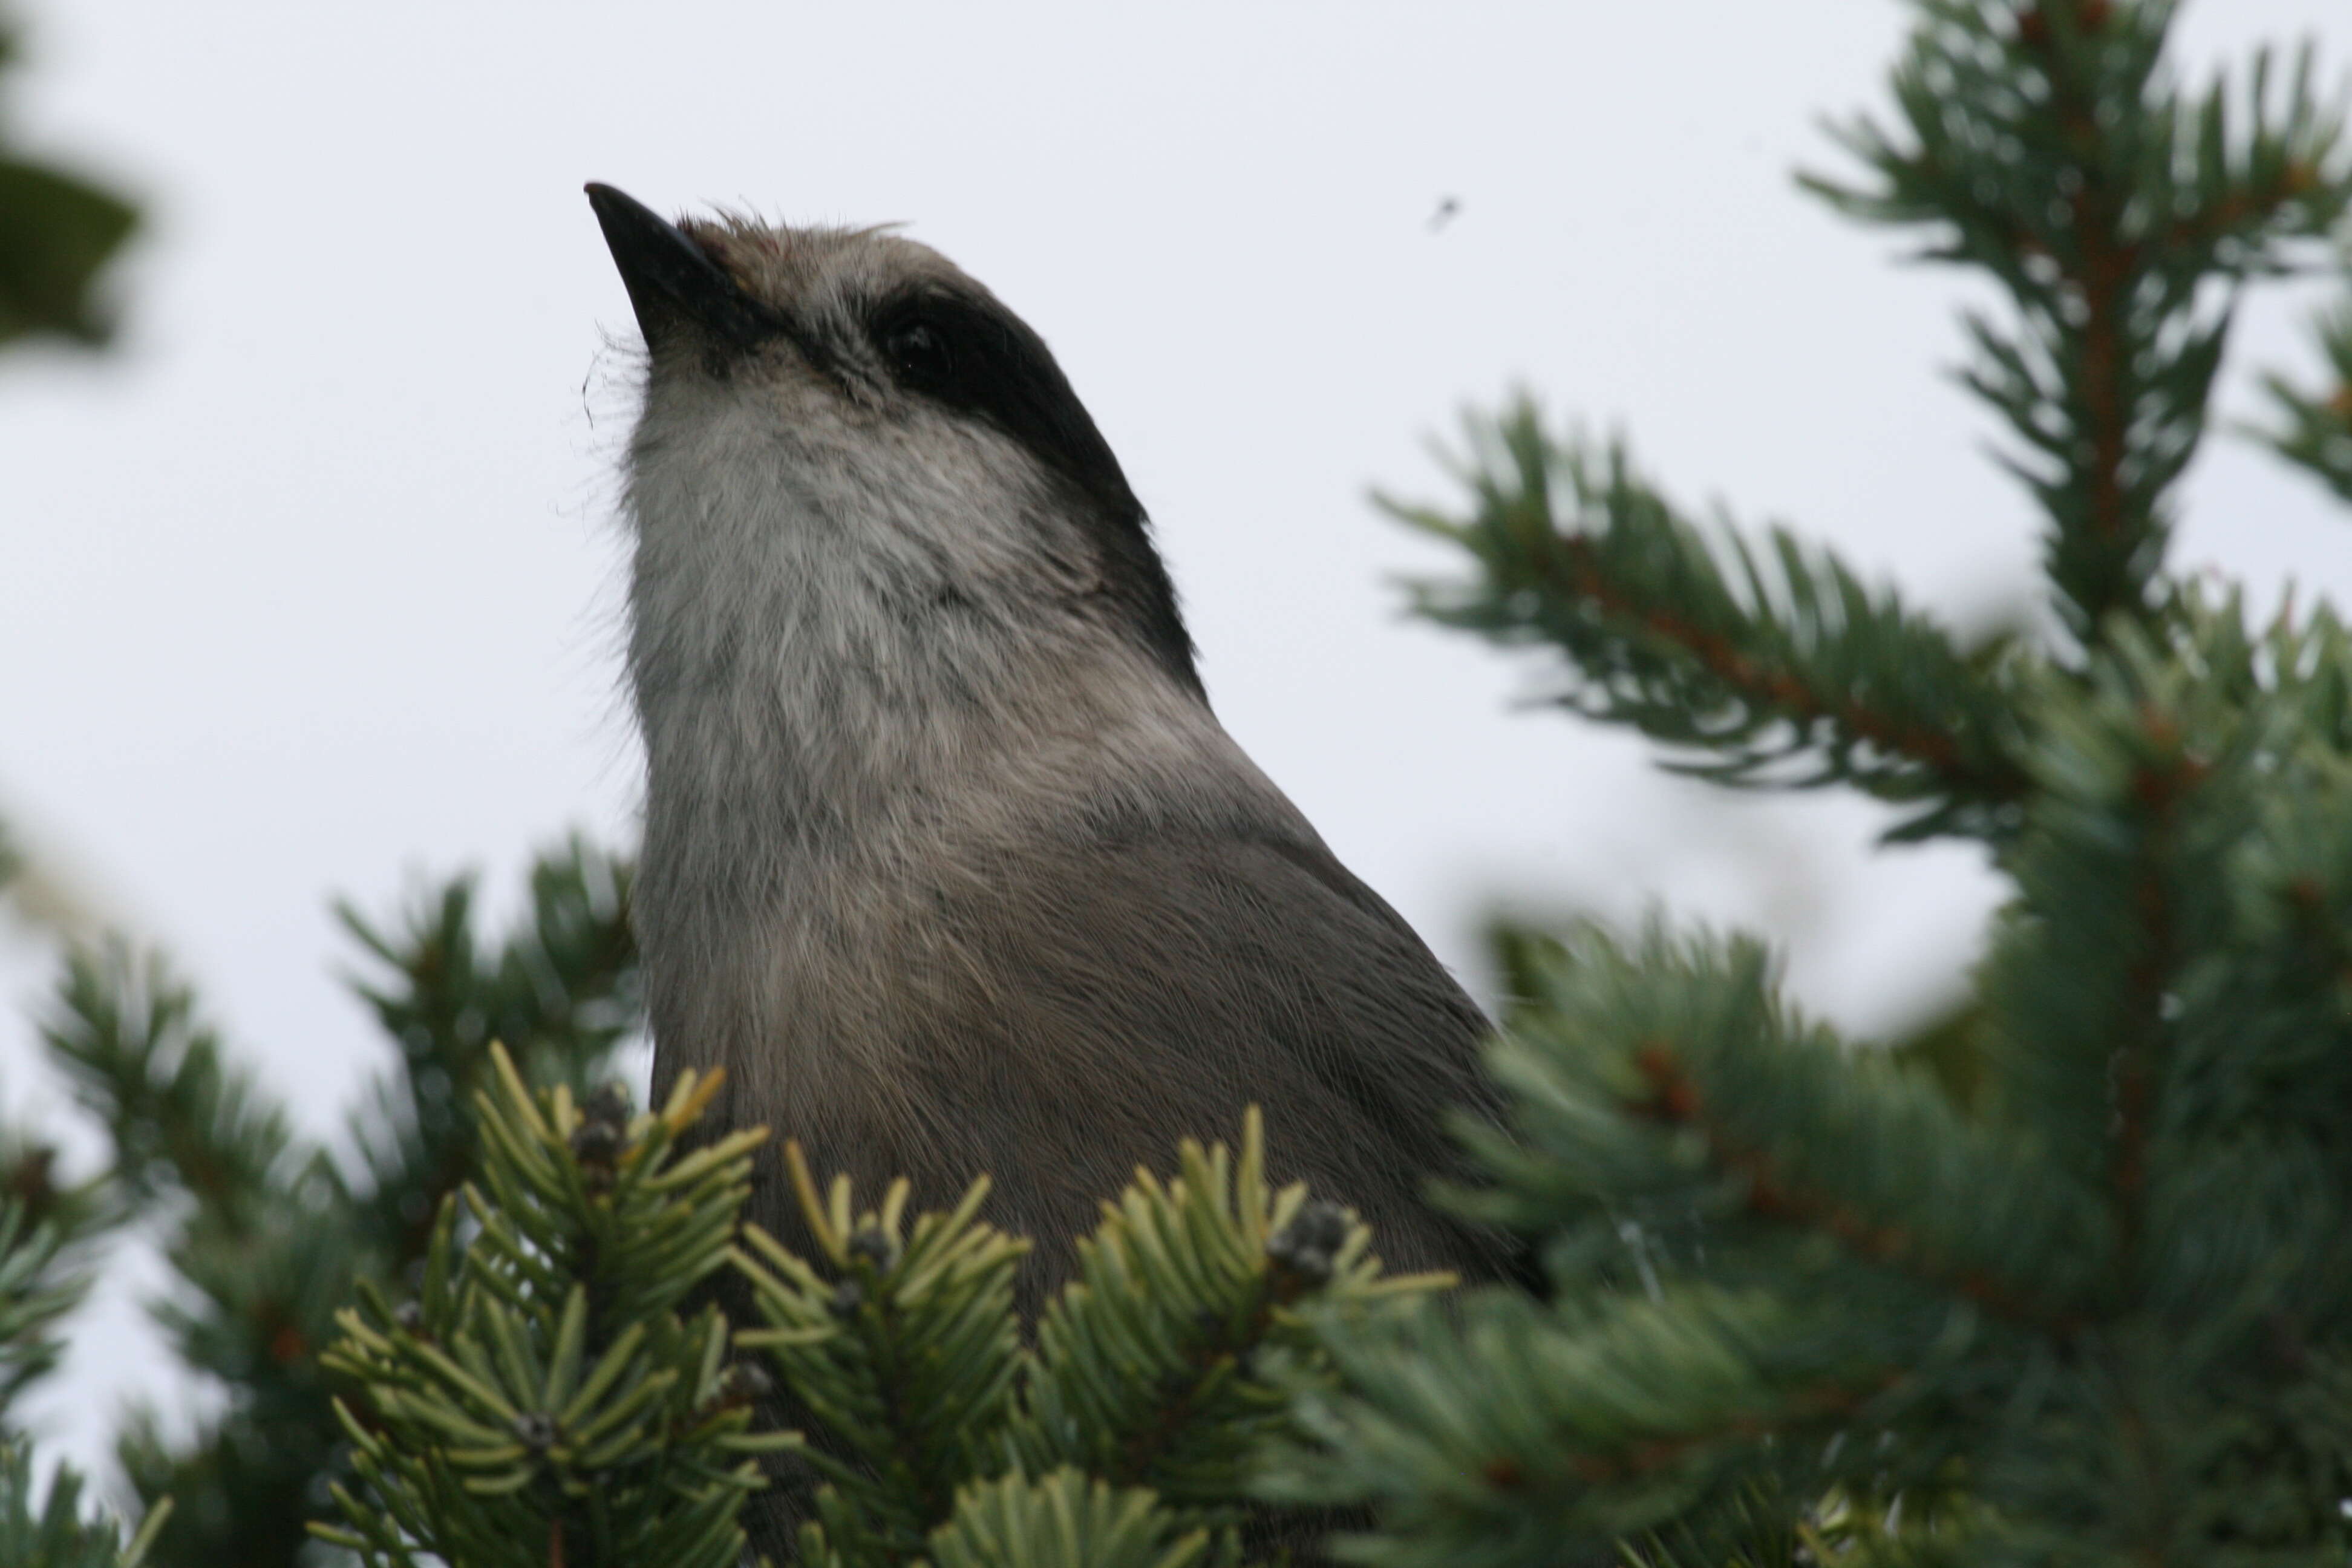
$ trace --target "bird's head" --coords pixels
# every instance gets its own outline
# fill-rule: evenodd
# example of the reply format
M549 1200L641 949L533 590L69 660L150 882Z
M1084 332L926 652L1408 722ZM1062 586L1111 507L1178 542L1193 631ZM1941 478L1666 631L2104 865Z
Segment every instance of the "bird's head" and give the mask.
M732 216L670 222L609 185L586 189L644 335L649 359L645 413L632 448L630 510L642 548L697 557L711 580L832 560L904 615L952 614L1011 635L1109 639L1198 693L1192 647L1140 507L1115 457L1040 337L985 289L930 248L886 230L771 227Z

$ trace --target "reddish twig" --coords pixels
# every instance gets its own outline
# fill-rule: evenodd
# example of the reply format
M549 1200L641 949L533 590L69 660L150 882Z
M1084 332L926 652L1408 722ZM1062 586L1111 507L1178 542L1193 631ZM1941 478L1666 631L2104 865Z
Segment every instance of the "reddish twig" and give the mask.
M2019 798L2029 787L2024 773L2014 769L1981 770L1965 761L1950 735L1938 729L1908 724L1853 701L1825 699L1788 670L1767 668L1719 634L1703 630L1672 611L1635 602L1614 588L1589 540L1570 535L1554 538L1567 567L1565 591L1684 651L1713 677L1742 693L1749 701L1781 711L1801 721L1828 721L1888 753L1910 758L1946 780L1956 792L2000 802Z
M2142 766L2135 775L2132 791L2149 818L2134 886L2135 902L2142 917L2145 944L2129 972L2129 1010L2113 1048L2116 1119L2110 1177L2118 1225L2118 1279L2127 1279L2136 1267L2144 1223L2147 1139L2152 1109L2153 1054L2163 1027L2163 1003L2174 961L2171 901L2161 872L2174 811L2181 795L2197 786L2207 771L2202 762L2179 753L2179 735L2169 716L2150 710L2140 716L2143 731L2158 752L2173 754L2170 767Z
M1748 1208L1760 1216L1826 1232L1865 1259L1898 1268L1936 1288L1958 1292L2003 1320L2043 1332L2065 1334L2080 1325L2074 1314L2053 1315L1979 1270L1957 1268L1941 1260L1913 1234L1892 1223L1874 1220L1847 1201L1790 1181L1770 1155L1739 1139L1713 1116L1698 1087L1664 1041L1652 1041L1638 1051L1635 1063L1654 1092L1645 1110L1654 1118L1700 1131L1719 1164L1747 1180Z
M1871 1397L1899 1385L1907 1374L1897 1368L1882 1371L1867 1387L1823 1381L1792 1392L1782 1409L1772 1415L1740 1413L1703 1431L1643 1439L1608 1452L1571 1454L1565 1462L1569 1471L1579 1482L1596 1487L1619 1484L1670 1467L1709 1446L1725 1441L1756 1441L1812 1420L1852 1415ZM1480 1470L1488 1484L1503 1491L1525 1489L1533 1479L1517 1458L1506 1455L1488 1461Z

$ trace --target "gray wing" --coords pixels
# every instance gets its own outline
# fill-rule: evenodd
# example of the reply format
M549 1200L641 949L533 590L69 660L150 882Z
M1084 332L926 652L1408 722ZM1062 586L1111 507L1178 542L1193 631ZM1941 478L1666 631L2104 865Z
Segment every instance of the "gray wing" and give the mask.
M1460 1173L1460 1152L1444 1127L1453 1107L1492 1108L1476 1058L1489 1024L1402 919L1318 844L1264 837L1159 836L1034 849L941 895L942 928L958 932L959 964L935 1035L909 1054L925 1082L912 1102L947 1110L928 1131L934 1154L955 1151L965 1168L1014 1173L997 1187L1000 1221L1044 1238L1085 1231L1138 1163L1168 1170L1180 1136L1233 1140L1248 1103L1265 1108L1271 1173L1361 1211L1391 1268L1450 1268L1484 1279L1517 1267L1506 1239L1431 1211L1423 1194L1431 1176Z

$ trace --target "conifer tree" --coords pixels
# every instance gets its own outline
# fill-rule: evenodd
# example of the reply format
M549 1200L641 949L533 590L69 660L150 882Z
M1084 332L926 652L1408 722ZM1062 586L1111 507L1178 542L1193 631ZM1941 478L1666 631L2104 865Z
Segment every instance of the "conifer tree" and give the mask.
M1510 1135L1471 1130L1487 1180L1457 1202L1542 1238L1552 1299L1489 1290L1397 1322L1330 1326L1348 1391L1305 1398L1313 1435L1269 1482L1276 1496L1374 1504L1381 1521L1342 1554L1391 1568L1625 1561L1656 1564L1871 1560L2143 1564L2342 1562L2352 1512L2352 639L2334 607L2300 599L2258 618L2242 595L2167 573L2180 477L2203 438L2234 306L2246 284L2323 260L2352 203L2341 103L2315 95L2312 61L2267 56L2194 92L2166 64L2173 6L2156 0L1915 0L1917 26L1894 79L1899 120L1843 130L1859 177L1803 183L1853 219L1926 234L1929 255L1997 283L2008 309L1969 315L1966 380L2011 433L2003 458L2040 512L2052 633L1976 649L1813 545L1697 526L1618 447L1552 433L1526 404L1472 424L1461 504L1394 509L1465 552L1469 575L1420 590L1424 613L1505 644L1553 649L1564 706L1650 736L1675 768L1734 786L1855 788L1896 808L1894 843L1955 835L1982 843L2010 886L1962 1014L1931 1056L1845 1042L1782 996L1760 946L1703 932L1517 934L1507 945L1518 994L1492 1064L1516 1098ZM2352 393L2273 382L2279 450L2345 490ZM2352 373L2341 313L2326 328L2337 377Z
M113 1521L89 1516L81 1505L81 1478L62 1467L44 1489L38 1485L31 1448L8 1418L10 1406L25 1387L53 1369L60 1351L55 1336L58 1321L79 1305L88 1289L88 1247L114 1220L100 1182L61 1188L53 1180L53 1152L10 1136L0 1152L0 1563L36 1568L134 1568L168 1513L168 1506L152 1510L140 1536L127 1544Z
M408 1568L425 1552L447 1563L645 1568L732 1568L743 1548L735 1517L742 1495L762 1485L752 1453L792 1443L790 1435L750 1433L755 1374L732 1361L730 1329L716 1306L684 1313L685 1297L727 1260L761 1129L740 1130L679 1158L675 1147L719 1082L685 1073L659 1114L631 1118L625 1090L610 1083L579 1104L566 1085L534 1098L500 1047L491 1046L497 1084L477 1092L480 1180L441 1202L417 1296L398 1303L369 1283L322 1365L353 1387L336 1413L353 1443L354 1482L333 1488L346 1524L318 1531L373 1568Z
M137 210L121 195L45 159L26 157L0 147L0 345L35 335L61 338L86 347L104 343L112 327L99 285L104 269L136 228ZM0 17L0 73L14 66L17 45L14 30Z
M340 1332L334 1317L366 1281L406 1289L424 1270L440 1211L478 1160L474 1095L500 1038L525 1076L584 1099L612 1072L614 1055L638 1020L626 864L574 840L542 857L530 872L530 904L513 932L493 945L479 933L471 879L453 879L421 900L399 929L386 930L346 906L342 917L374 968L353 981L394 1045L394 1061L354 1114L346 1160L298 1135L273 1098L205 1020L194 990L158 956L116 940L71 952L42 1031L50 1058L104 1135L110 1157L103 1172L0 1232L0 1281L20 1273L40 1313L13 1318L0 1306L0 1396L47 1369L52 1359L41 1332L79 1297L81 1258L103 1230L137 1227L161 1247L178 1287L156 1310L177 1359L224 1389L225 1406L189 1439L151 1413L135 1413L118 1443L120 1461L143 1511L145 1561L161 1568L285 1568L320 1558L308 1527L331 1505L329 1484L346 1473L349 1448L319 1356ZM54 1157L47 1146L19 1139L20 1154L0 1149L11 1192L44 1193Z
M38 1568L131 1568L143 1557L153 1532L147 1528L127 1543L118 1524L82 1507L83 1479L61 1466L42 1485L27 1439L11 1419L11 1407L25 1388L52 1370L58 1357L57 1326L85 1297L92 1247L123 1215L101 1181L59 1184L55 1150L12 1129L0 1128L0 1563ZM79 175L0 144L0 347L47 336L92 349L106 342L111 323L101 299L101 274L136 226L136 209L120 195ZM0 821L0 900L27 908L26 859ZM0 74L16 65L14 31L0 20ZM168 1508L150 1513L149 1526L163 1523Z
M533 1095L493 1047L499 1082L478 1092L481 1181L445 1202L415 1300L367 1286L323 1363L350 1389L338 1412L353 1443L357 1482L334 1489L344 1521L316 1531L375 1568L450 1564L730 1568L746 1550L740 1509L765 1482L753 1455L789 1452L810 1481L797 1560L827 1568L1049 1563L1074 1568L1166 1568L1237 1561L1248 1520L1245 1472L1303 1388L1328 1384L1331 1371L1305 1309L1361 1315L1429 1289L1435 1278L1381 1279L1363 1227L1298 1187L1273 1190L1255 1116L1237 1152L1186 1142L1171 1181L1139 1173L1080 1252L1077 1272L1029 1336L1014 1308L1013 1269L1028 1245L983 1223L984 1176L952 1212L910 1215L903 1180L862 1211L845 1176L821 1187L793 1143L783 1156L819 1254L801 1258L737 1220L763 1129L740 1130L679 1156L677 1148L718 1083L683 1076L660 1114L632 1117L616 1085L577 1106L564 1086ZM748 1275L765 1326L733 1331L714 1305L684 1314L689 1291L727 1265ZM790 1431L751 1431L753 1405L781 1384L804 1419Z

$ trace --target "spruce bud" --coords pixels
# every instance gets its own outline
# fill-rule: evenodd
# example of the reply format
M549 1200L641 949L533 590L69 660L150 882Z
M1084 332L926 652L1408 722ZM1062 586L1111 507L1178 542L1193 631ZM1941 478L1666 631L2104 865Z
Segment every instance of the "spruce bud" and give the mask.
M1319 1200L1309 1202L1268 1241L1266 1252L1278 1275L1286 1276L1296 1289L1315 1289L1328 1283L1334 1272L1337 1253L1347 1239L1349 1226L1347 1212L1337 1205Z

